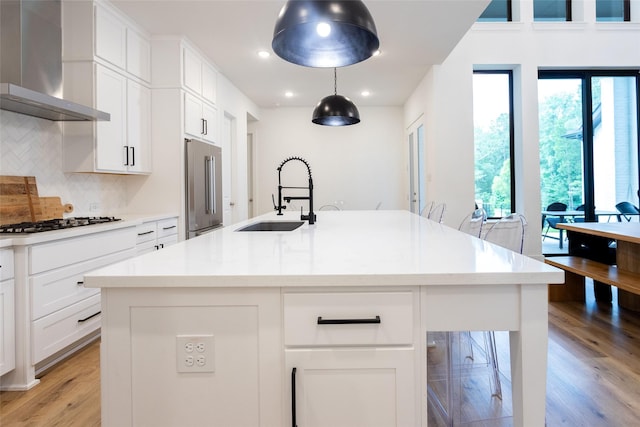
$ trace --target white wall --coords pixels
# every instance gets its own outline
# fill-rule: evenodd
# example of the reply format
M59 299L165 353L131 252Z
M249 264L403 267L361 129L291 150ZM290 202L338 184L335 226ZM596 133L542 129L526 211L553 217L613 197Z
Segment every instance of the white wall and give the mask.
M323 204L343 203L343 209L372 210L382 201L380 209L406 209L408 205L406 198L407 185L404 134L401 107L359 107L361 122L355 125L342 127L332 127L316 125L311 122L313 107L303 108L283 108L263 109L260 121L251 124L250 129L254 132L256 173L255 186L255 200L257 212L264 213L273 210L271 194L277 195L277 167L289 156L298 156L307 160L311 166L314 184L314 209L319 209ZM287 164L283 169L283 185L307 185L306 172L290 176L299 167ZM307 210L305 202L297 204Z
M552 23L532 23L532 2L526 1L520 4L520 15L525 22L501 23L476 23L443 63L432 68L405 104L404 121L406 125L423 113L425 120L427 150L426 159L429 179L427 193L431 198L448 203L445 224L456 226L472 207L474 182L472 87L472 73L475 68L514 69L514 92L516 155L516 183L517 211L525 215L529 223L524 252L535 256L541 254L540 229L540 191L537 97L537 69L603 68L640 67L640 26L637 22L627 23L595 23L594 1L580 2L581 13L592 22Z

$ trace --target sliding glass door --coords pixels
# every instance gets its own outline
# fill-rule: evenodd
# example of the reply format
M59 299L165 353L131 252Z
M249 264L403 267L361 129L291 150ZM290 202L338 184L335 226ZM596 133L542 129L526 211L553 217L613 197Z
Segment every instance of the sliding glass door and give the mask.
M630 71L581 71L561 72L539 71L539 113L541 194L543 217L543 237L561 238L560 233L545 221L545 212L552 203L566 204L566 210L575 212L563 217L561 221L616 221L623 220L638 221L639 215L623 217L620 211L621 203L639 207L638 191L640 179L638 153L639 140L638 135L638 91L639 85L638 70Z

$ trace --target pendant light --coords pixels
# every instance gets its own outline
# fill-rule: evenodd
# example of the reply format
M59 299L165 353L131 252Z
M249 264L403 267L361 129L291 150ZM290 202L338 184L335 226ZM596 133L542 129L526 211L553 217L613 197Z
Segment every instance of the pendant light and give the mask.
M276 54L288 62L309 67L340 67L354 64L369 58L380 46L374 21L363 1L349 0L344 1L322 0L313 1L297 0L288 0L281 10L275 26L272 47Z
M316 124L328 126L343 126L356 124L360 122L359 111L353 102L348 98L337 94L337 71L334 67L334 94L325 97L318 103L313 112L312 122Z

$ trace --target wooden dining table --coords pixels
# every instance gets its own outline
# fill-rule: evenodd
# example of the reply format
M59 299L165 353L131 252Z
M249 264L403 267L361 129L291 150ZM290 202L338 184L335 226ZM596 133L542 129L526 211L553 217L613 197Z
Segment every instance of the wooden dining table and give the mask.
M550 216L553 217L560 217L560 223L575 222L575 218L584 218L585 214L585 210L566 210L562 211L548 210L541 211L543 219ZM621 216L620 212L615 211L601 210L595 210L596 219L602 216L608 216L610 221L611 217L614 215L619 223L621 219L620 216ZM563 228L558 227L560 232L559 239L559 246L562 250L563 246ZM570 220L565 222L565 218Z

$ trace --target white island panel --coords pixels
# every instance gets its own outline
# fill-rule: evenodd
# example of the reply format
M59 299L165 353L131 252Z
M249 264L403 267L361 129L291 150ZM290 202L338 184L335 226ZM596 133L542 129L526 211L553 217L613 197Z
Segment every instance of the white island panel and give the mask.
M248 396L242 419L252 425L269 426L289 425L296 401L299 420L368 425L372 421L344 404L364 397L377 411L376 420L388 419L392 425L426 425L427 330L510 330L514 426L544 426L547 330L547 283L563 283L563 271L405 211L319 211L317 223L288 232L237 232L240 227L262 220L297 220L298 216L269 214L89 273L85 278L86 286L102 288L103 302L102 379L102 421L104 426L124 426L148 423L171 425L173 413L195 424L208 424L213 407L222 422L234 422L235 403L218 407L219 393L234 395L244 390ZM216 364L215 372L178 373L175 348L177 335L219 335L221 330L230 333L229 341L215 339L216 355L242 353L228 364ZM317 325L318 316L353 318L381 317L381 324ZM154 413L154 403L166 398L166 389L178 390L166 407ZM370 390L386 390L383 402L369 401ZM237 383L232 383L232 373L243 365L251 364ZM247 317L247 328L232 329L237 316ZM194 391L207 399L185 397ZM149 362L148 348L158 359Z

